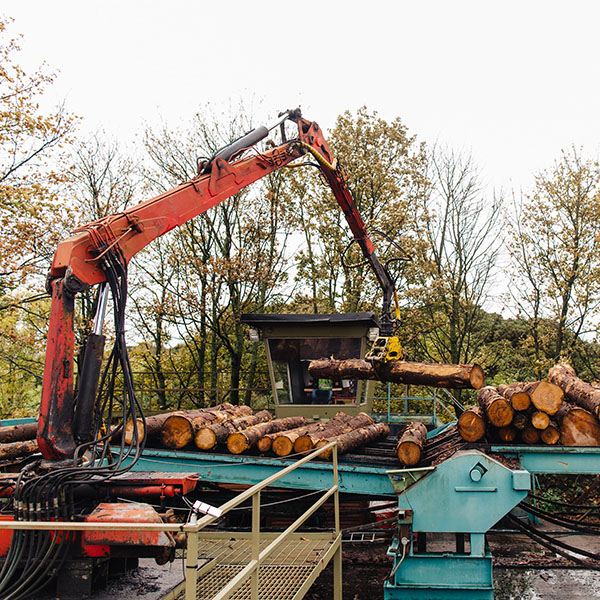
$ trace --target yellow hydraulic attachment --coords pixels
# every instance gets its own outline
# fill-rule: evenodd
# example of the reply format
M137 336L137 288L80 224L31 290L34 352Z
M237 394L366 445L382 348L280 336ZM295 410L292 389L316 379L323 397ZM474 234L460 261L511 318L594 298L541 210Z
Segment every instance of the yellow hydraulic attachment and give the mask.
M394 360L402 360L404 355L400 341L397 336L379 336L374 342L372 348L366 353L365 360L372 362L386 362ZM400 321L400 314L398 297L395 288L393 294L394 299L396 323Z
M393 336L391 337L378 337L371 348L366 354L365 359L370 362L385 362L393 360L403 360L403 353L399 337Z

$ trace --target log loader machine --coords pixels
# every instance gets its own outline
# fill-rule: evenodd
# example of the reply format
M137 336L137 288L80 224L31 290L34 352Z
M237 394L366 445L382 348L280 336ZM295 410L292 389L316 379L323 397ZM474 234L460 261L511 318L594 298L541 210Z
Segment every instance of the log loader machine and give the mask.
M116 503L116 497L139 501L156 493L163 498L192 492L197 479L187 474L142 474L129 471L142 454L144 442L135 435L129 445L123 435L117 450L109 443L118 437L126 422L144 415L136 394L125 339L125 310L127 295L127 267L131 258L153 240L228 199L243 188L277 170L308 157L313 160L301 162L317 167L333 192L354 237L383 291L383 307L379 336L369 356L374 361L400 357L401 350L393 332L397 315L391 315L396 290L387 264L381 264L351 194L341 167L335 160L318 124L304 119L299 109L282 113L274 126L255 128L200 164L197 177L131 208L80 227L58 245L47 280L51 306L37 439L42 456L27 463L18 474L3 476L1 493L6 499L4 519L43 521L59 520L150 522L160 519L151 505ZM97 557L113 555L124 548L166 560L175 543L169 535L120 532L82 536L18 530L12 534L5 530L0 540L0 553L5 557L0 570L0 597L13 600L27 597L73 556ZM75 336L74 329L76 294L97 285L97 310L92 331L79 351L77 385L74 391ZM103 326L111 296L115 343L105 359ZM256 145L279 129L281 142L261 152ZM289 140L285 125L294 123L298 132ZM112 425L113 415L119 414L120 424ZM115 394L118 379L124 391Z

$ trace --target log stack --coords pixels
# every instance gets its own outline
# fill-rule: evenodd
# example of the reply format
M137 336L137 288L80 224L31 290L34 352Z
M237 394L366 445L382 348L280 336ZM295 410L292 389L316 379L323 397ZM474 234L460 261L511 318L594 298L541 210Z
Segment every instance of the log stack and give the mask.
M458 419L457 429L463 440L474 443L485 439L489 442L536 444L579 446L600 446L600 389L581 380L570 365L558 364L549 371L548 381L526 382L517 382L496 387L488 386L481 388L478 393L478 405L468 407Z

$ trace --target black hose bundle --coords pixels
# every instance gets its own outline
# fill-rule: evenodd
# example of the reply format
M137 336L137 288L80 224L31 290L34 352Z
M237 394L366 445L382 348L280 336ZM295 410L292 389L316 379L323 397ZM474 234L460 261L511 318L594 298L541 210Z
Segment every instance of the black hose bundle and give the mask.
M143 441L139 439L135 427L132 442L127 445L123 434L116 457L112 455L109 444L113 434L124 431L127 420L143 417L143 412L135 394L132 372L125 340L125 311L127 296L127 264L119 249L114 249L103 255L103 268L113 299L113 314L115 330L115 341L102 375L95 402L93 435L91 441L80 444L76 449L72 466L62 466L37 475L34 470L39 464L29 465L18 474L12 500L15 520L66 521L75 519L74 487L86 482L101 483L128 471L138 459L143 449ZM0 597L4 600L20 600L38 592L52 580L66 559L76 536L75 532L55 531L15 530L11 544L0 572ZM104 423L110 425L116 402L122 410L122 419L119 426L104 434ZM118 376L122 376L122 392L116 395Z

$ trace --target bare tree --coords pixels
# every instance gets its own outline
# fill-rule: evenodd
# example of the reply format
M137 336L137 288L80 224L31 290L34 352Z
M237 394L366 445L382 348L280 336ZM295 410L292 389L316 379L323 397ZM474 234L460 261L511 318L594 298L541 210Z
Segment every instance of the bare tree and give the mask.
M428 177L431 183L428 194L424 195L425 231L428 247L429 268L423 270L426 285L422 289L428 333L420 338L421 351L432 359L457 363L470 362L477 353L480 343L474 334L482 309L489 297L491 282L499 251L498 237L502 200L495 195L487 196L472 158L435 146L430 153Z

